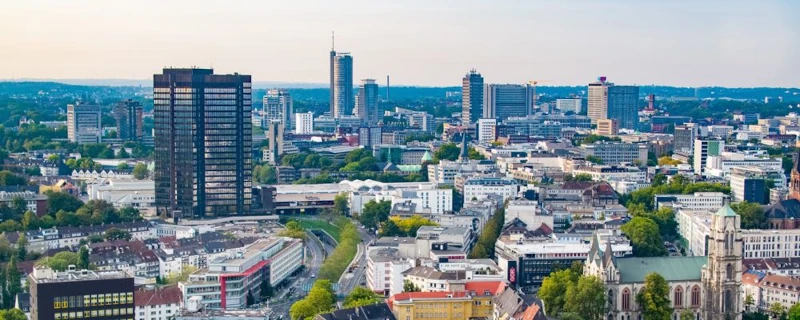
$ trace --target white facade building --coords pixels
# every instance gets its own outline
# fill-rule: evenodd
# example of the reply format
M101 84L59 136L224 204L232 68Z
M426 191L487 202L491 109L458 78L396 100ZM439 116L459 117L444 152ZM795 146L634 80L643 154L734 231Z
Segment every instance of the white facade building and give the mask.
M591 176L593 181L622 181L645 182L647 181L647 172L640 170L636 167L599 166L594 166L590 167L579 167L573 170L573 175L584 174Z
M367 255L367 262L366 279L367 287L374 292L384 295L392 295L398 293L403 292L403 272L411 268L413 260L402 258L398 249L385 247L383 248L370 248Z
M654 202L657 209L664 207L670 207L675 209L692 210L698 210L715 211L727 204L731 203L731 197L721 192L696 192L692 194L670 194L654 195Z
M314 129L314 119L312 111L307 113L295 113L295 134L311 134Z
M502 178L479 177L477 178L471 178L467 179L464 185L464 198L466 202L472 199L482 199L492 195L498 195L502 197L503 201L507 199L514 199L518 192L518 185L514 180Z
M375 195L375 200L379 202L384 200L392 202L392 206L398 203L414 203L418 213L441 214L453 210L453 189L442 189L430 184L424 184L415 189L400 189L389 191L381 191Z
M490 143L496 140L497 120L493 118L491 119L479 119L477 124L478 128L478 141L481 143Z
M575 114L579 114L582 109L582 103L581 99L556 99L556 108L563 113L570 111L574 112Z

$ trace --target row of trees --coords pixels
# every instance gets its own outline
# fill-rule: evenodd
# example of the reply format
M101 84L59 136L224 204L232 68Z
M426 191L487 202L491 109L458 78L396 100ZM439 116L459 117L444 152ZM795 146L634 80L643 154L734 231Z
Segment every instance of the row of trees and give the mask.
M470 258L494 258L494 254L495 244L502 230L505 220L505 206L501 206L486 223L475 245L472 249L469 255Z
M50 228L56 226L83 226L115 223L136 221L141 219L138 209L128 207L120 209L114 208L112 204L102 200L90 200L85 204L73 196L63 193L51 191L47 193L48 214L40 217L30 211L22 211L27 209L23 199L12 199L11 205L0 205L0 215L4 220L0 225L0 232L7 232L31 230L42 228Z
M332 281L337 281L351 263L357 251L357 245L361 242L361 238L355 225L349 219L342 217L336 219L335 224L340 230L340 234L337 246L334 250L323 263L318 274L320 279L326 279Z
M381 228L380 235L388 237L416 237L418 229L423 226L439 226L436 222L418 215L415 215L407 218L391 217L382 223Z
M437 149L433 154L434 162L437 163L442 160L454 161L458 159L461 153L461 149L459 145L453 142L444 144ZM468 149L468 155L469 159L474 160L485 160L485 157L472 147L470 146Z
M320 279L316 281L306 297L294 303L290 309L290 316L292 320L312 320L316 315L333 311L336 306L336 298L332 286L332 281L328 279Z

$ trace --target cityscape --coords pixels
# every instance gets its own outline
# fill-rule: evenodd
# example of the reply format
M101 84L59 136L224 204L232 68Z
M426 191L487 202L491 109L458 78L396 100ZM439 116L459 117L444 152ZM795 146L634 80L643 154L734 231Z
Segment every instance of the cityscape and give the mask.
M9 32L0 87L0 320L289 320L800 320L800 88L795 75L797 56L776 56L776 50L800 54L795 2L767 1L757 9L745 4L631 3L623 10L620 0L597 4L498 1L495 8L468 0L449 7L441 3L367 4L349 11L324 4L242 2L223 7L200 0L195 5L165 2L162 9L186 26L155 19L138 6L96 2L97 7L56 3L14 3L0 19L37 21ZM641 48L648 62L625 60L629 47L600 47L593 37L582 44L566 38L548 38L547 53L528 46L546 37L522 26L553 23L539 11L573 10L590 25L608 17L617 22L586 33L609 32L609 37L630 36L644 46L672 38L676 47L712 34L735 42L752 34L723 31L726 21L757 13L747 24L772 35L789 35L762 55L740 56L764 71L747 77L753 65L743 66L739 79L717 69L733 60L714 39L695 49L703 58L682 56L677 48L670 61ZM141 35L178 35L157 48L140 48L140 58L111 65L88 39L126 42L125 47L145 46ZM243 59L245 37L252 46L254 26L269 29L269 59ZM104 21L79 22L44 35L39 31L58 10ZM475 16L483 9L489 18L460 26L467 38L441 37L453 15ZM240 9L242 24L222 21L195 30L200 17L230 15ZM554 65L552 43L573 49L574 65ZM673 29L669 21L694 16L712 8L719 15ZM641 27L642 39L624 25L660 15L647 10L663 10L663 18ZM482 48L447 51L439 42L458 46L485 36ZM198 51L196 34L226 38ZM309 28L272 28L292 17L308 22ZM151 27L126 30L127 20L143 18ZM35 54L49 39L62 48ZM251 11L261 11L272 19L250 22ZM356 23L365 31L353 29L353 15L375 14ZM61 37L81 27L67 47ZM648 11L636 17L621 18L633 9ZM561 30L564 36L585 25L575 24ZM223 59L204 66L191 62L204 59ZM406 50L428 51L425 61ZM509 37L531 32L538 40ZM760 44L778 39L767 36L751 40ZM386 45L393 35L403 48ZM109 28L91 34L98 22ZM528 22L528 14L546 21ZM46 58L58 52L72 57ZM608 8L591 19L586 14ZM215 51L226 46L230 56Z

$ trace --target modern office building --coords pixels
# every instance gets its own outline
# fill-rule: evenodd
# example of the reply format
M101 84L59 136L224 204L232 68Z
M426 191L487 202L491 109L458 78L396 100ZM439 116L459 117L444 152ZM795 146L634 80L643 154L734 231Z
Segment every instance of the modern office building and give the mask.
M69 104L67 107L67 123L68 137L69 141L80 144L93 143L97 143L101 142L101 114L100 107L96 105L80 104Z
M113 115L116 121L118 138L124 141L129 141L133 140L137 141L143 139L143 132L142 128L143 124L143 110L141 105L139 102L128 99L118 103L113 112Z
M610 136L617 135L619 131L619 122L615 119L601 119L597 121L597 134L604 136Z
M481 143L490 143L496 140L497 128L497 119L493 118L478 119L477 129L478 133L478 141Z
M304 113L295 113L295 134L309 134L313 132L314 124L314 117L313 113L309 111L310 112Z
M376 127L362 127L358 129L359 135L359 145L362 146L371 148L373 146L382 144L382 127Z
M615 119L619 121L620 128L631 129L637 129L638 119L639 88L635 86L616 86L612 83L606 81L606 77L598 77L598 81L588 84L588 116L592 119L592 123L596 124L598 120L605 119Z
M484 86L484 81L482 76L473 68L462 80L462 124L466 126L479 120L483 112L483 106L484 100L483 96Z
M353 57L348 53L338 53L331 50L331 117L336 118L348 115L352 115L354 105L353 84Z
M647 144L636 144L620 142L597 142L592 144L585 144L580 146L582 152L585 157L593 156L601 159L604 164L610 165L624 163L632 163L636 162L643 164L647 162L647 155L648 149Z
M292 117L293 113L293 102L289 91L284 89L270 89L264 97L263 100L263 109L265 118L263 119L262 123L267 124L271 121L279 121L283 123L285 128L289 129L293 128Z
M280 121L271 121L268 125L267 135L268 143L268 156L267 162L273 165L279 164L280 157L283 153L284 135L285 125Z
M700 129L699 125L695 123L688 123L681 125L676 125L673 136L674 136L674 151L692 152L694 149L694 142L697 138L701 136Z
M709 156L719 156L723 150L724 146L724 141L718 140L696 139L694 143L693 160L693 167L695 174L704 175L706 170L707 161Z
M35 267L29 276L31 320L82 319L135 319L134 310L134 278L124 273L117 271L110 271L98 272L86 270L75 270L73 265L68 271L58 272L46 267Z
M380 116L378 108L378 86L374 79L363 79L361 84L358 89L358 93L356 97L356 103L359 117L361 118L363 122L369 125L377 125L379 116Z
M162 74L154 74L155 166L154 174L157 212L169 216L175 214L180 217L191 218L246 214L250 213L252 163L251 150L252 140L251 107L251 76L238 74L218 75L211 69L173 69L165 68Z
M486 84L484 86L483 99L484 97L482 118L493 118L502 121L510 117L525 117L531 114L533 97L533 88L529 85L501 84Z
M582 110L582 100L579 98L571 98L569 99L556 99L556 109L560 110L563 113L567 113L565 112L571 111L576 114L579 114Z

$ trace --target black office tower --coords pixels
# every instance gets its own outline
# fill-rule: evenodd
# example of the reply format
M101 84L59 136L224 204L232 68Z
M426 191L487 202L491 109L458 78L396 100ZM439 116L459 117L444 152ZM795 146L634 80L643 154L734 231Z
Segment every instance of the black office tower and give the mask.
M164 69L162 74L154 74L155 166L154 174L155 182L156 204L158 213L169 217L174 215L185 218L196 218L248 214L251 206L251 181L252 159L250 155L252 140L251 115L251 76L237 74L215 75L212 69Z
M483 112L484 94L484 86L483 77L473 68L462 80L462 126L468 126L477 122L481 117Z
M117 136L124 141L133 140L137 141L142 140L143 134L143 112L141 104L139 102L128 99L118 103L113 112L114 117L117 125Z
M31 320L92 319L119 319L132 320L136 318L134 307L134 279L120 272L115 271L97 272L84 270L74 271L56 272L50 269L37 267L29 276L31 313Z

